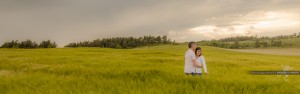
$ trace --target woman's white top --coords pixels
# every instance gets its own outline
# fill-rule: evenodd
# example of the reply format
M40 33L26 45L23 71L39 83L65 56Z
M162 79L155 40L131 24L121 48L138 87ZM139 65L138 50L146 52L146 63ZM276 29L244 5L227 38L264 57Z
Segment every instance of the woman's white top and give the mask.
M197 62L197 64L202 64L202 67L202 68L198 68L196 66L195 69L195 73L202 73L202 69L203 68L204 68L204 72L207 72L206 62L204 58L205 57L201 55L200 57L196 58Z

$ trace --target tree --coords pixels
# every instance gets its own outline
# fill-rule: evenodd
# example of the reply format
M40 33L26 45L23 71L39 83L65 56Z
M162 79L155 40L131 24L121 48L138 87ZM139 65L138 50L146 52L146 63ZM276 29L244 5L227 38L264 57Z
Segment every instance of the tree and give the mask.
M282 42L279 40L280 41L276 41L275 43L277 47L281 47L282 46Z
M259 48L260 47L260 43L259 40L256 40L255 43L255 48Z
M56 48L57 46L55 42L53 42L53 43L49 40L45 41L42 41L39 45L40 48Z
M292 38L296 38L297 37L297 33L294 33L292 36Z
M233 48L237 49L240 48L239 41L237 39L233 44Z
M73 43L75 42L71 43L70 43L64 47L78 47L77 43Z
M162 38L163 43L166 44L168 43L167 36L164 35Z
M3 48L19 48L19 44L17 40L16 41L12 40L11 42L6 42L0 47Z
M159 44L162 42L162 38L159 36L157 36L156 39L156 43Z
M21 42L19 47L22 48L38 48L38 47L37 43L34 42L28 39L25 41L23 41Z
M268 47L268 42L264 41L261 43L264 47Z

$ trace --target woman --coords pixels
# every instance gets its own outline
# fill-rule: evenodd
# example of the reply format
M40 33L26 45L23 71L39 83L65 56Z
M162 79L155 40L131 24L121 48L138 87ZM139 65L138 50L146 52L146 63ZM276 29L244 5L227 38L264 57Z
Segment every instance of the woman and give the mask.
M206 62L203 55L202 56L202 51L200 47L197 47L195 51L196 56L196 60L198 64L202 64L202 68L197 68L196 66L195 69L195 73L198 75L202 76L202 69L203 67L204 69L204 73L207 75L208 74L206 64Z

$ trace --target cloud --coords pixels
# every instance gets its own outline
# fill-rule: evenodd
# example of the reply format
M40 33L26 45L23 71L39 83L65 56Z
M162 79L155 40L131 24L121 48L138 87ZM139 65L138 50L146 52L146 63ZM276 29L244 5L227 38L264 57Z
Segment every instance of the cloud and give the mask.
M300 1L296 0L209 0L193 0L185 1L177 0L167 1L145 0L24 0L2 0L0 3L0 43L17 39L17 40L32 39L38 41L50 39L56 41L61 47L67 43L75 41L92 40L97 38L101 38L125 36L132 36L136 37L146 35L169 35L172 40L181 41L195 41L205 39L220 38L235 35L251 35L256 34L263 35L284 34L299 31L298 24L299 21Z
M179 31L180 33L176 35L180 37L185 35L185 39L188 40L189 36L191 33L189 32L194 32L193 34L200 36L202 36L205 38L199 38L196 40L209 39L218 39L226 37L235 36L248 36L252 35L267 36L273 36L283 34L289 34L297 32L299 29L300 20L297 18L300 14L296 13L280 12L268 11L253 11L246 14L230 14L217 17L208 18L207 21L209 21L211 25L200 25L196 27L191 27L190 29L182 30L184 31ZM175 36L169 35L172 37L177 37ZM173 33L177 31L172 31ZM183 40L178 40L181 41L185 41Z

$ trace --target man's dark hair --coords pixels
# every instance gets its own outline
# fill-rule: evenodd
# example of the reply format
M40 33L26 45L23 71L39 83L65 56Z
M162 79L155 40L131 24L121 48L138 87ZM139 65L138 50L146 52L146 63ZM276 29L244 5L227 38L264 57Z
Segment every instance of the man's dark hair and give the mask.
M196 43L192 41L193 42L189 42L188 45L188 47L191 48L192 46L192 44L196 44Z

